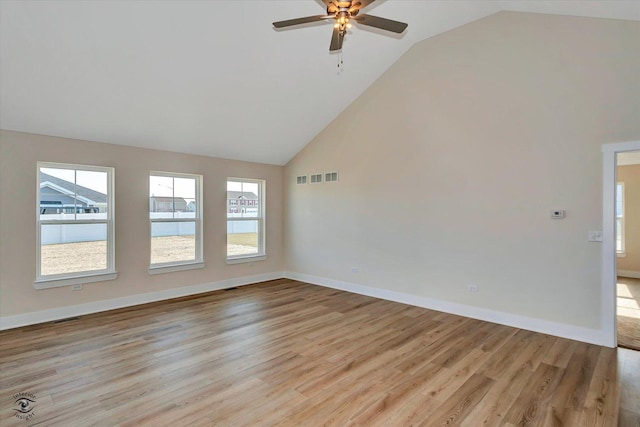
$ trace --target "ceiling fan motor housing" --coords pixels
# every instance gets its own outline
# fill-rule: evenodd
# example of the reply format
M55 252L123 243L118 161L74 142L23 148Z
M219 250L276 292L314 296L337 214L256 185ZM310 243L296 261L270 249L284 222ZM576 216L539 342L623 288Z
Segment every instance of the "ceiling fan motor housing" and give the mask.
M341 49L347 29L351 28L350 20L354 20L359 24L397 33L402 33L406 28L408 24L367 14L358 15L361 9L368 6L376 0L354 0L350 1L328 0L322 0L323 3L327 5L327 15L312 16L275 22L272 24L277 28L281 28L331 19L335 20L333 33L329 50L333 52Z
M360 1L335 1L327 6L327 12L329 15L334 14L338 17L337 13L346 12L348 17L355 16L357 15L362 5Z

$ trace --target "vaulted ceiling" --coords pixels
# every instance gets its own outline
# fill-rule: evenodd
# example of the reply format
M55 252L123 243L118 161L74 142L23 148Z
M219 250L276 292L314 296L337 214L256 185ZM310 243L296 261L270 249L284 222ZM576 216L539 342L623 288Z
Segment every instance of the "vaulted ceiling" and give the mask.
M347 35L341 55L328 53L332 28L328 22L289 30L275 30L270 23L275 21L325 13L321 0L271 1L260 0L172 1L0 1L0 127L4 129L282 165L287 162L337 116L404 53L418 41L503 10L640 20L640 1L534 1L518 0L496 1L469 1L377 0L363 12L409 23L409 29L399 38L356 25Z

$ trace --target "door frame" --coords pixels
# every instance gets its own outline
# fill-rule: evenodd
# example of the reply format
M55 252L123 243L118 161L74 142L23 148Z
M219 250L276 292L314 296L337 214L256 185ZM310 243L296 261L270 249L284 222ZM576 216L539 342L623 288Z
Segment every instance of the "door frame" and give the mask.
M615 201L617 178L617 153L640 150L640 141L630 141L617 143L603 144L601 148L603 153L603 214L602 275L602 330L607 346L617 347L617 314L616 310L617 288L617 276L615 240Z

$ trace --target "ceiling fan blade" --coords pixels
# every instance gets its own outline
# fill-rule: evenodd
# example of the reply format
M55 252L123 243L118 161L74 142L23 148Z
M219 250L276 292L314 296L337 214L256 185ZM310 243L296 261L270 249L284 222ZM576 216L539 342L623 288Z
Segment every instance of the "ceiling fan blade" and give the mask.
M351 6L349 9L352 14L354 10L360 10L366 7L370 4L374 2L376 0L353 0Z
M341 49L342 47L343 42L344 38L344 33L339 30L341 29L337 28L334 28L330 45L330 51L336 51Z
M294 19L287 20L283 21L273 22L273 26L277 28L282 28L297 25L308 23L321 21L329 18L333 18L333 16L327 15L318 15L316 16L312 16Z
M361 14L353 18L357 23L397 33L402 33L408 26L408 24L388 19L366 14Z

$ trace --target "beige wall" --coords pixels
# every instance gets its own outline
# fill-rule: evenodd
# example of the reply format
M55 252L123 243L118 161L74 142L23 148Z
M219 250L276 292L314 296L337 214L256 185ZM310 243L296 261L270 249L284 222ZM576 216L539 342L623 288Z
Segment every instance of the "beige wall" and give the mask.
M115 298L135 295L234 278L282 271L283 264L282 251L282 179L283 167L104 144L7 131L0 132L0 312L3 317ZM33 289L36 267L36 161L47 161L115 167L116 223L116 268L119 273L118 280L85 285L83 290L72 292L69 287L41 290ZM150 170L203 174L203 243L206 268L202 269L154 275L149 275L148 175ZM267 260L248 264L226 265L226 180L228 176L266 179L266 224Z
M640 140L640 24L636 22L516 13L500 13L417 44L285 167L285 267L289 271L454 303L594 329L600 328L601 244L587 242L588 230L598 230L602 223L602 143ZM339 183L295 185L295 175L339 170ZM566 209L565 220L550 220L550 209ZM466 291L468 283L480 286L478 294Z
M617 258L617 269L634 272L640 274L640 165L628 165L618 167L617 172L617 181L624 183L625 194L624 198L625 204L625 217L624 221L625 237L625 257Z

